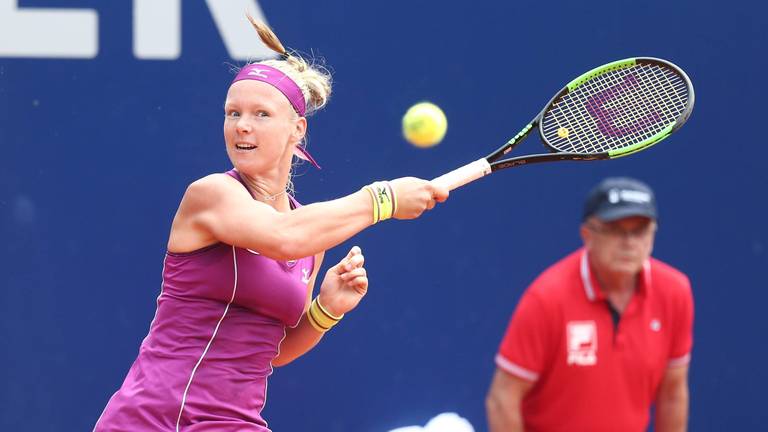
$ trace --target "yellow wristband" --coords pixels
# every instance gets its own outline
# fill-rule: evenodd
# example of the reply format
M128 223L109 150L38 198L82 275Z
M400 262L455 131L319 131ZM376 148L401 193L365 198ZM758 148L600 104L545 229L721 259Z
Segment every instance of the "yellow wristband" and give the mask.
M394 198L392 195L392 189L389 184L389 182L382 181L380 182L376 182L370 185L373 191L377 203L379 207L379 220L385 220L391 218L394 214L395 205Z
M363 189L366 189L369 193L371 197L372 201L373 213L373 220L372 224L376 224L379 220L379 216L380 216L378 200L376 199L376 195L373 188L371 186L367 186Z
M386 182L386 186L389 188L392 204L392 216L393 218L397 210L397 198L394 189L391 185L390 182Z
M315 320L312 315L310 311L308 310L306 316L307 314L307 319L308 321L314 329L321 333L326 333L329 329L330 328L325 328L319 325Z
M341 316L336 316L330 313L319 301L319 297L315 297L314 302L316 303L320 310L324 315L337 323L344 317L344 314L340 315Z
M321 332L325 332L327 331L338 323L344 315L338 317L331 314L320 304L318 298L315 296L307 312L307 316L310 323L315 329Z

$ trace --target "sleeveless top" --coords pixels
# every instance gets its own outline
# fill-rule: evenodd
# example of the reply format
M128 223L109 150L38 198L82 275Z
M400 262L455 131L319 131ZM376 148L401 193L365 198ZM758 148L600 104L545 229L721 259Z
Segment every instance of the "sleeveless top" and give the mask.
M276 357L287 326L295 327L301 318L307 297L308 283L314 268L314 256L286 262L270 259L253 250L217 243L190 253L165 253L162 289L157 301L157 309L148 334L141 344L138 355L120 389L113 395L96 424L94 431L252 431L264 432L269 430L261 415L266 399L267 378L272 372L272 360ZM242 183L242 179L234 169L226 173ZM293 207L300 205L289 195Z

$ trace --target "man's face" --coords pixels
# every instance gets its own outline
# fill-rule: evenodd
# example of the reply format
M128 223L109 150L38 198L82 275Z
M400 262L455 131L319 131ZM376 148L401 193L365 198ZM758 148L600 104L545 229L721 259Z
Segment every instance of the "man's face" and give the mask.
M632 275L641 271L644 262L649 259L652 252L656 229L656 221L646 217L636 216L621 219L611 222L604 222L594 217L587 220L581 227L581 234L585 247L589 253L590 263L599 271Z

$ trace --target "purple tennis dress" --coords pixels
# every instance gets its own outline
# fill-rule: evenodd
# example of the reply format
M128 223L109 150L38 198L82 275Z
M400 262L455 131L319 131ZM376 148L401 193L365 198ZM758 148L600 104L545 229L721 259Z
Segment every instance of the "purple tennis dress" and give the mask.
M255 251L218 243L190 253L167 253L164 261L162 291L157 301L157 309L148 334L142 343L138 355L120 389L113 395L96 424L94 431L171 431L264 432L269 430L260 413L265 404L268 377L272 371L271 361L276 357L287 326L296 326L302 316L307 294L307 285L314 268L314 256L284 263L262 256ZM226 173L242 182L235 170ZM294 206L299 205L290 197Z

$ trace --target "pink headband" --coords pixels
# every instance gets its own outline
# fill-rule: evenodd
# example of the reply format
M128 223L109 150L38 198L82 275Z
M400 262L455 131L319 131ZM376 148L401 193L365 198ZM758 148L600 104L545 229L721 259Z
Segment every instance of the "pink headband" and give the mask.
M233 83L242 80L255 80L265 82L273 86L286 96L296 112L303 117L306 112L306 106L304 97L298 85L289 77L280 70L265 64L256 63L247 65L241 69L232 82Z
M277 68L265 64L256 63L247 65L241 69L231 83L243 80L253 80L265 82L271 85L284 94L296 112L301 116L305 116L306 110L306 103L302 92L298 85L288 76ZM306 149L297 145L295 155L301 159L306 160L319 169L320 167Z

